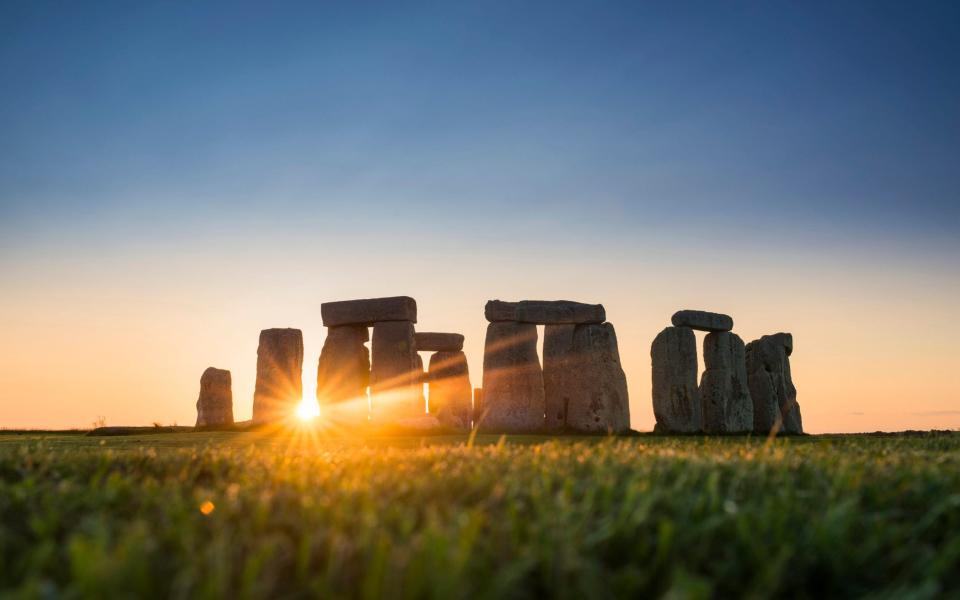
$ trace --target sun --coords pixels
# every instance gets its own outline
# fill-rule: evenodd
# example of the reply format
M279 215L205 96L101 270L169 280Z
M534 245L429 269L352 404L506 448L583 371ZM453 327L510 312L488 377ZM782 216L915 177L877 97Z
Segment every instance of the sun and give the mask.
M318 404L315 400L310 400L305 398L299 404L296 409L295 413L298 419L302 421L310 421L319 416L320 412Z

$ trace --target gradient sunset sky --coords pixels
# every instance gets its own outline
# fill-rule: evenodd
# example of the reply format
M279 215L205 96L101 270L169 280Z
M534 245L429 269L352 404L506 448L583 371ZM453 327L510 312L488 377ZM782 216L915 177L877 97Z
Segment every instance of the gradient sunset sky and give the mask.
M793 375L808 432L960 428L960 395L956 381L960 344L960 4L952 2L482 3L52 3L14 0L0 4L0 427L86 427L101 415L112 424L193 423L200 375L208 365L232 370L236 418L250 418L258 332L267 327L301 327L305 337L305 389L312 390L324 334L319 307L324 300L411 295L419 301L419 330L464 332L473 385L480 386L486 299L564 299L603 303L618 335L635 429L652 429L649 344L680 307L727 312L746 341L781 330L794 333Z

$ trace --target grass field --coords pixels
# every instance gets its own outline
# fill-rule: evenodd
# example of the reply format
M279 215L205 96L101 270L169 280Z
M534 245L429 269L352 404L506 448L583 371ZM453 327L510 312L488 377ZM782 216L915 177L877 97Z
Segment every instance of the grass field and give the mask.
M669 596L683 598L868 596L898 598L960 597L960 435L807 437L783 439L633 437L544 439L480 437L469 447L464 438L342 440L248 432L244 433L183 433L101 438L76 435L0 434L0 595L32 597L400 597Z

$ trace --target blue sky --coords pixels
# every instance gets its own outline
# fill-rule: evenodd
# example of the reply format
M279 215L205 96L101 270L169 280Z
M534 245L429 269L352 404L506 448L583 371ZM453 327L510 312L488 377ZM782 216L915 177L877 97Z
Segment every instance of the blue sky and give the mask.
M283 210L319 224L340 219L376 227L389 217L447 224L469 215L482 221L505 210L523 220L541 217L575 225L609 223L619 230L722 225L823 228L851 235L955 241L960 225L960 9L951 3L748 3L684 4L510 3L320 6L316 3L100 3L92 5L5 2L0 33L0 157L0 205L6 234L77 222L106 227L109 235L146 235L158 224L210 219L272 219Z

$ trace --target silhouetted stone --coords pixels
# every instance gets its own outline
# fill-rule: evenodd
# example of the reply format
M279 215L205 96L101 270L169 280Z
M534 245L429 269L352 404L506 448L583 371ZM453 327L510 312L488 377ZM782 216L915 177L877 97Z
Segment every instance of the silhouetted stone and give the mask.
M415 336L417 351L429 351L434 352L438 351L451 352L459 351L463 349L464 338L463 334L451 333L425 332L416 332Z
M573 356L573 338L576 325L571 324L545 325L544 332L543 357L543 373L545 400L545 430L549 432L561 432L566 428L568 409L574 389L573 383L576 378L574 371L576 362Z
M328 327L347 325L362 325L371 326L378 322L389 321L408 321L416 324L417 318L417 308L415 299L405 296L328 302L321 304L321 314L324 325Z
M423 416L425 412L422 391L422 363L416 350L413 324L408 321L377 322L373 328L371 347L371 372L370 381L374 419L388 421L403 418Z
M666 327L654 340L651 350L652 365L653 407L657 423L655 431L662 432L688 433L700 431L702 426L702 410L697 383L698 370L696 337L691 329L686 327Z
M792 334L781 332L769 336L774 344L779 345L783 347L787 357L791 356L793 349L793 341Z
M704 354L705 370L702 376L700 386L700 395L703 409L703 430L708 433L739 433L753 431L753 405L749 391L746 368L744 343L740 337L730 332L714 332L706 335L704 341Z
M483 405L483 389L478 387L473 389L473 427L476 427L477 423L479 423L483 415L484 406Z
M342 424L362 424L367 420L368 404L366 392L370 376L370 362L369 351L365 344L369 337L367 327L360 325L346 325L329 328L318 362L317 385L316 391L318 403L323 407L325 419Z
M257 361L257 372L253 408L253 421L257 423L276 422L291 418L302 398L302 379L303 343L302 332L298 329L267 329L260 332Z
M695 310L682 310L677 312L673 315L671 320L673 325L679 327L688 327L693 329L711 332L723 332L732 330L733 326L733 318L724 314Z
M462 351L439 351L431 355L429 362L429 397L430 413L436 416L443 425L459 429L469 429L471 422L472 402L471 404L472 392L466 356Z
M201 376L199 397L196 405L197 411L196 427L214 427L234 424L232 405L232 388L230 371L208 367Z
M792 381L788 353L792 352L792 335L782 333L763 337L746 345L746 363L749 388L754 408L754 417L753 428L755 433L767 434L774 430L789 433L803 433L802 422L796 389Z
M518 322L549 325L558 324L603 323L606 319L604 307L598 304L594 305L562 300L556 301L526 300L518 302L506 302L498 300L490 300L485 307L485 318L491 322Z
M529 433L541 431L544 425L544 393L542 372L537 351L537 330L534 324L508 322L495 322L488 325L485 343L483 370L484 415L479 427L481 431L497 433Z
M609 323L576 325L573 332L570 373L567 377L569 388L566 415L566 430L581 433L624 433L630 430L629 406L626 379L621 366L614 327Z

